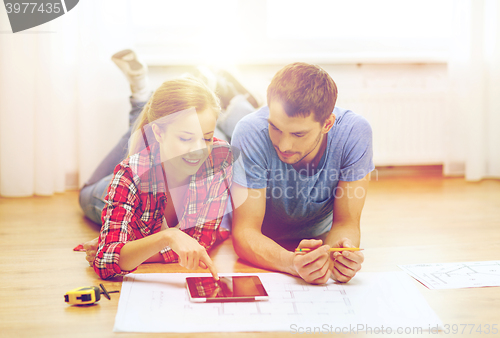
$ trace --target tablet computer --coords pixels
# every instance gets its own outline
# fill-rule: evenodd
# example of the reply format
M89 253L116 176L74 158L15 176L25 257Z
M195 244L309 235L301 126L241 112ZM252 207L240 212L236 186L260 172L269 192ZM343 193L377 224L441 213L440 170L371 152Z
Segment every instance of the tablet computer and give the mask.
M252 301L260 301L269 299L268 295L259 277L257 276L226 276L220 277L220 281L216 281L211 277L187 277L186 280L189 297L192 302L229 302Z

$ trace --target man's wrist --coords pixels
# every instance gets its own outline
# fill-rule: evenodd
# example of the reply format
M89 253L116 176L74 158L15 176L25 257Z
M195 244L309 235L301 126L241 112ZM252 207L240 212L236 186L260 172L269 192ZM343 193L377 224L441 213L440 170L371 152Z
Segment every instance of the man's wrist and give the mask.
M324 244L328 244L332 247L338 247L340 243L341 243L345 240L348 240L352 245L356 247L356 243L359 243L360 235L359 233L347 233L343 232L341 233L336 233L334 236L333 234L329 236L325 239Z
M284 255L283 259L285 263L286 268L287 267L285 272L294 276L300 276L298 272L295 267L294 263L295 253L284 249L285 252L283 253Z

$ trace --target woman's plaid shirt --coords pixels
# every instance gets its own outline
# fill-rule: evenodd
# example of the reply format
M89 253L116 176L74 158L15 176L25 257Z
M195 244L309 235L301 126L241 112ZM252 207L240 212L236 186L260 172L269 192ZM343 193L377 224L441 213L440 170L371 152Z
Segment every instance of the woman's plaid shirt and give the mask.
M121 270L118 264L121 249L125 243L159 232L161 228L167 199L165 191L165 177L160 158L159 147L157 142L142 151L129 157L116 166L105 200L106 204L102 212L102 225L97 253L94 263L94 269L101 278L106 279L133 272ZM212 151L209 157L190 180L187 192L187 203L183 215L179 220L180 229L194 238L208 250L216 241L228 238L229 231L220 227L221 220L226 210L232 178L232 165L235 160L231 148L226 142L214 139ZM169 247L165 247L160 253L165 262L175 262L178 257Z

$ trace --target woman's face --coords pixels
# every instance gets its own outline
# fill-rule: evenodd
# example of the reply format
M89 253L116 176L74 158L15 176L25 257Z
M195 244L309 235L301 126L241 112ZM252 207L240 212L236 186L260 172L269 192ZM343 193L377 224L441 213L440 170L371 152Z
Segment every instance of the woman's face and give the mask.
M211 147L213 143L213 136L216 124L216 112L209 108L199 113L192 109L184 113L167 126L163 132L157 125L152 126L157 141L159 142L161 158L166 172L169 177L173 178L179 182L186 180L190 176L196 173L211 152Z

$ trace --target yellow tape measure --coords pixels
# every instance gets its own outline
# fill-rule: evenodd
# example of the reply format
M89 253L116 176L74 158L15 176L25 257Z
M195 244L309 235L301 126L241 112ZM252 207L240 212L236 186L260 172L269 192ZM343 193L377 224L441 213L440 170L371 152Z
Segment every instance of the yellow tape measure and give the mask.
M70 304L79 305L92 304L100 300L100 288L95 286L89 286L85 287L80 287L72 290L66 293L64 297L66 302Z
M92 304L100 300L101 296L101 292L109 301L110 299L109 293L116 293L120 291L107 291L103 284L100 284L100 288L96 286L79 287L70 291L66 293L64 297L66 302L73 305L81 305Z

